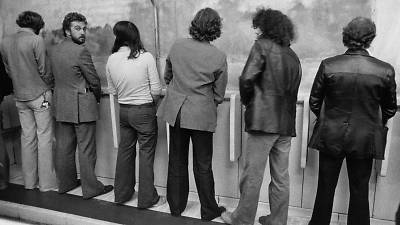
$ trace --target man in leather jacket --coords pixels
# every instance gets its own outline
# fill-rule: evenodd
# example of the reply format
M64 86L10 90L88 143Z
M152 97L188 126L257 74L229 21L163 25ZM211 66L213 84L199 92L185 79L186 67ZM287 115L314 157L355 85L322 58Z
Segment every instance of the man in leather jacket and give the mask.
M254 224L263 177L268 156L271 170L271 181L269 185L269 194L271 215L259 217L260 224L287 225L289 197L289 175L288 170L291 139L296 135L295 126L297 94L301 78L301 69L300 62L296 54L290 47L290 43L293 39L294 35L292 23L288 17L279 11L270 9L259 9L253 19L253 27L260 29L261 33L252 48L246 64L239 81L241 100L246 107L245 116L245 129L248 133L248 139L246 148L245 165L240 184L240 191L241 195L238 207L233 213L223 213L222 217L227 224Z
M319 150L319 171L318 186L312 218L309 225L330 225L334 194L343 160L345 157L350 186L350 198L347 225L369 225L369 181L371 173L373 158L383 159L387 129L385 125L389 118L393 117L397 111L396 94L396 85L394 77L395 72L392 66L369 55L366 50L374 38L376 33L375 25L370 19L358 17L350 22L343 30L343 43L348 49L344 54L325 59L321 63L313 84L310 97L310 108L317 117L317 122L309 146Z

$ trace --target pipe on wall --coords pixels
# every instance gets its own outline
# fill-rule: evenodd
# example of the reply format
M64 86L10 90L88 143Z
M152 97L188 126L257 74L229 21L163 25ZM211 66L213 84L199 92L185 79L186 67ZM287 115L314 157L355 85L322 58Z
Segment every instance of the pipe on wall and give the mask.
M161 68L160 59L160 47L159 28L159 10L156 0L150 0L153 7L154 26L155 38L154 40L155 44L155 52L156 64L159 75L161 71L160 66Z

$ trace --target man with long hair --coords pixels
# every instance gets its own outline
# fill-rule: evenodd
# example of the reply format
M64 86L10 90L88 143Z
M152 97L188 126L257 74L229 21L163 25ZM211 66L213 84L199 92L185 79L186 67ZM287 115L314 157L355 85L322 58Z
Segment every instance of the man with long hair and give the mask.
M15 98L22 130L21 135L21 149L22 171L24 183L26 189L32 189L39 188L40 191L48 191L57 189L53 158L53 149L54 125L53 118L51 114L52 100L52 94L51 90L53 79L48 64L45 45L43 38L38 35L40 31L44 26L44 22L42 18L38 13L30 11L26 11L19 14L16 22L20 28L17 32L4 38L0 48L6 71L12 80Z
M245 129L248 133L248 139L246 149L245 164L240 183L240 203L233 213L227 212L223 213L221 217L226 223L235 225L254 224L258 203L260 191L268 158L270 163L271 181L269 185L269 199L271 215L259 217L259 222L264 225L286 225L288 216L289 194L289 175L288 171L289 161L289 154L291 143L291 138L296 135L295 128L296 109L297 95L302 73L299 59L294 51L290 48L290 44L294 37L293 24L287 16L276 10L262 8L257 11L253 18L253 27L261 32L253 46L239 81L241 100L246 109L245 114Z
M376 26L369 18L357 17L350 22L343 30L343 44L349 49L343 54L328 58L322 61L315 77L310 96L310 109L318 118L309 145L312 148L319 150L319 164L318 187L312 217L309 225L330 225L335 190L344 158L346 160L350 191L350 198L347 221L347 225L369 225L369 182L374 158L383 159L387 133L386 123L397 112L395 73L392 66L369 55L367 50L376 35Z
M59 188L58 193L65 193L75 188L81 184L83 197L85 200L108 192L112 190L114 186L108 185L104 185L97 179L95 174L96 154L96 121L98 118L98 104L100 101L100 94L101 90L99 77L94 67L90 53L84 45L86 38L87 21L85 17L81 14L75 12L66 14L62 24L65 40L53 48L51 52L50 58L55 80L55 101L56 133L56 170ZM78 152L80 171L80 176L81 180L77 180L77 173L75 159L75 154L78 146Z
M223 102L227 81L227 66L226 55L209 43L221 36L221 19L217 12L210 8L205 8L198 11L191 23L189 30L191 38L177 40L173 45L167 57L164 79L167 85L167 93L156 114L170 124L169 160L167 186L167 198L172 216L180 216L186 207L189 191L188 162L189 142L191 138L193 145L193 167L196 185L201 205L201 220L211 220L219 216L226 208L217 206L215 196L214 181L212 167L213 143L213 136L217 123L217 105Z
M112 54L108 59L106 66L106 72L109 90L113 94L117 96L120 107L120 136L121 138L118 151L115 176L115 202L121 204L130 200L134 194L136 179L135 173L136 151L136 144L139 143L139 177L138 208L147 208L160 205L165 203L165 197L160 197L154 185L154 159L157 142L158 132L156 112L156 105L161 93L161 86L158 74L155 60L151 53L146 51L141 41L139 31L135 24L129 21L120 21L115 24L113 30L115 41L112 50Z

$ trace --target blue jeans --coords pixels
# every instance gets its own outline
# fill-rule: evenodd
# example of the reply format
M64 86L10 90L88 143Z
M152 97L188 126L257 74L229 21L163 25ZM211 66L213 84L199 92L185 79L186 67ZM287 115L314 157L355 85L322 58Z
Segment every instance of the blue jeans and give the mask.
M289 154L291 143L291 137L285 136L281 136L277 134L256 134L249 133L247 144L247 151L245 161L245 165L240 184L240 199L238 207L232 214L232 225L253 225L257 210L260 191L263 180L267 159L269 158L270 165L271 181L269 185L269 200L271 215L270 213L268 224L275 225L287 225L289 198L289 174L288 170L289 162Z
M32 189L38 187L42 191L48 191L57 189L56 179L53 158L53 147L54 129L53 118L51 113L52 93L49 90L41 95L36 99L29 101L16 101L16 106L18 110L20 122L22 130L21 137L21 153L23 178L26 189ZM47 107L41 107L45 99L51 104Z

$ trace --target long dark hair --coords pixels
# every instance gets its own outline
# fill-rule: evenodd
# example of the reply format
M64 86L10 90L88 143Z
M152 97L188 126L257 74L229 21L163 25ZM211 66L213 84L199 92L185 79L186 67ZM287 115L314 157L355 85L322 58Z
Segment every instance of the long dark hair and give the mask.
M115 25L113 29L113 32L116 37L112 50L112 54L113 53L117 52L120 48L120 47L125 46L129 47L131 51L129 57L128 55L128 59L136 58L140 55L141 51L146 52L146 51L141 41L139 31L135 24L129 21L120 21L115 24Z

